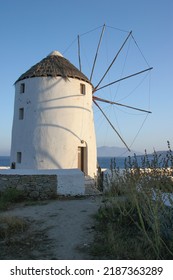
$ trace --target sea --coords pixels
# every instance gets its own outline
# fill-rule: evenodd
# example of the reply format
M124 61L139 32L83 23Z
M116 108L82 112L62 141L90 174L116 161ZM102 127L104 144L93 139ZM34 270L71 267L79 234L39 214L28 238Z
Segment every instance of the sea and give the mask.
M116 163L116 167L122 169L124 168L125 164L125 159L127 158L123 157L114 157L116 158L108 157L98 157L97 162L98 160L98 165L102 168L110 169L111 163L111 162ZM10 157L8 156L0 156L0 166L10 166ZM138 156L139 161L140 162L141 159L141 156ZM132 156L131 158L133 158ZM139 163L139 165L141 164Z
M8 156L0 156L0 166L5 166L6 167L10 166L10 157Z

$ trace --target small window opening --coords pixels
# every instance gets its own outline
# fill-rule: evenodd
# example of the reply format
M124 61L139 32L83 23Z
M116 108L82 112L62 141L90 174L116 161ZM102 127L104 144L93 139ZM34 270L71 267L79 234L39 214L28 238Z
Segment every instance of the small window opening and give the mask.
M25 83L21 83L20 86L20 93L24 93L25 91Z
M24 118L24 108L19 108L19 120L23 120Z
M84 95L86 94L86 88L85 84L82 84L81 82L80 87L80 93Z
M21 152L17 152L17 163L21 163L22 159L22 153Z

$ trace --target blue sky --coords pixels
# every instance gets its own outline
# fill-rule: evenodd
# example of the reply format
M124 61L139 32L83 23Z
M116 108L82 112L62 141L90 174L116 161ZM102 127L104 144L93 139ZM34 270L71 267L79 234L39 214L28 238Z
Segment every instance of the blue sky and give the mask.
M64 1L54 0L0 0L0 25L1 49L0 56L1 66L0 73L1 77L0 96L0 155L9 155L10 151L11 133L14 102L14 83L20 75L46 56L53 50L58 50L73 63L77 66L77 35L94 29L94 31L81 36L81 48L82 70L85 74L89 75L91 68L95 50L101 29L104 23L109 26L123 30L122 32L112 28L106 27L102 48L100 51L93 79L94 86L104 73L107 61L109 63L129 33L123 31L133 31L133 35L148 63L154 69L148 74L133 78L133 85L129 80L102 91L97 91L97 96L146 109L150 109L153 113L148 115L111 105L101 104L103 109L126 142L134 150L142 152L146 149L151 153L154 147L157 150L166 150L168 139L173 144L173 131L172 126L173 112L172 108L173 104L172 54L173 46L173 0L109 0L105 1L95 0L68 0ZM132 39L124 49L120 57L107 77L103 84L148 67ZM97 138L97 145L118 146L123 147L116 134L112 131L102 115L94 108ZM141 131L136 138L139 129Z

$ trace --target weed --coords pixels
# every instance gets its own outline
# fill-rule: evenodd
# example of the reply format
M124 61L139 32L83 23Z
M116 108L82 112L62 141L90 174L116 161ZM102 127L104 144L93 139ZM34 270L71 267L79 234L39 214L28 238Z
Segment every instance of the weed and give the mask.
M169 142L168 143L168 151L165 156L159 155L154 151L152 159L150 161L146 151L144 156L141 160L142 168L137 157L128 157L125 162L125 167L123 171L117 170L115 161L111 163L111 175L107 182L109 186L104 198L104 204L100 209L97 216L97 233L94 247L93 254L115 259L173 259L173 201L172 197L173 183L172 179L173 171L173 157ZM170 206L166 206L164 199L165 194Z
M0 217L0 238L2 239L6 239L9 243L10 239L14 236L14 234L21 232L24 232L26 229L28 225L28 223L23 219L16 217L6 216L2 216L4 217Z
M18 190L14 188L9 188L4 191L5 192L0 193L0 210L4 210L8 208L8 206L12 203L21 201L23 198L23 192Z

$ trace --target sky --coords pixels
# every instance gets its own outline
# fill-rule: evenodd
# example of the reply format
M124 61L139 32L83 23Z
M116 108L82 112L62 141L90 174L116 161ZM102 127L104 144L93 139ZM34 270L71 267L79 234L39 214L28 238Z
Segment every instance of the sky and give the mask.
M109 0L105 1L95 0L68 0L64 1L54 0L0 0L0 36L1 40L0 53L1 66L0 71L1 78L0 93L0 155L9 155L10 151L15 89L14 84L19 76L54 50L58 50L78 68L77 35L80 35L82 72L89 77L96 49L103 25L106 25L93 76L92 84L96 85L104 74L108 66L132 29L133 35L128 40L115 63L100 86L153 66L153 70L95 92L96 96L132 106L152 111L152 115L118 106L103 103L99 104L124 140L131 149L140 152L153 152L153 148L158 151L167 149L167 141L173 144L173 131L172 126L173 112L172 108L173 104L172 52L173 48L173 0ZM93 106L97 141L97 146L115 146L124 147L124 145L110 126L97 107Z

